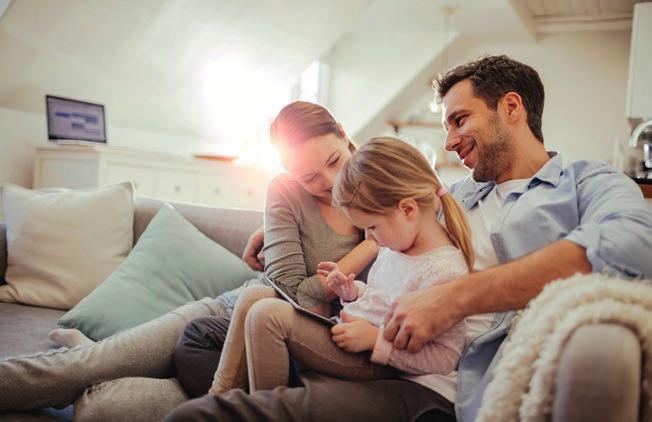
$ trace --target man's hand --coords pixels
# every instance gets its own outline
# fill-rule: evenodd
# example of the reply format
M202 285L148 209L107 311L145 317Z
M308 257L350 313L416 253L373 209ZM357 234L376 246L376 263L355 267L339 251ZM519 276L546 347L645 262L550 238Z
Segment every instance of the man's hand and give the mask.
M326 281L328 288L344 301L349 302L356 300L358 296L358 290L354 283L354 279L355 275L352 273L347 276L339 270L339 268L337 264L333 262L322 262L318 264L317 273L326 277Z
M355 353L364 351L373 350L378 333L378 328L374 326L364 319L353 317L342 311L340 315L344 322L336 325L331 328L332 339L339 347L350 353Z
M445 331L464 318L465 314L461 308L457 291L459 284L458 279L450 282L434 285L426 289L413 292L400 297L392 305L389 312L384 321L385 328L383 334L386 340L392 342L397 349L406 349L413 353L420 351L424 345L434 337Z
M249 238L243 252L242 258L253 270L260 271L264 271L264 256L261 251L264 243L264 230L262 225L252 233Z

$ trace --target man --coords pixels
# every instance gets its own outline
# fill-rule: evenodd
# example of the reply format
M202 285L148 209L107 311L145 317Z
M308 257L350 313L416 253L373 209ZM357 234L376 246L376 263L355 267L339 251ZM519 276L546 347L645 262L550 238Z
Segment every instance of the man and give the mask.
M279 389L248 396L239 390L218 398L207 397L185 404L170 415L170 420L209 417L225 420L250 418L276 420L302 419L331 420L372 419L376 420L415 419L419 414L435 420L450 420L454 400L456 417L461 420L473 420L481 404L482 392L491 378L491 366L497 350L506 336L513 310L521 309L549 282L578 273L602 272L625 278L652 277L652 213L635 184L605 164L583 161L564 167L560 155L545 151L541 126L544 98L543 86L535 69L504 56L491 56L454 68L437 80L436 89L443 106L443 121L447 131L446 148L457 153L465 166L471 170L471 176L455 183L450 190L468 212L478 271L454 281L404 296L396 302L386 320L384 335L397 348L416 352L431 338L466 318L472 335L457 372L441 379L430 394L402 380L388 380L357 383L309 375L301 388Z

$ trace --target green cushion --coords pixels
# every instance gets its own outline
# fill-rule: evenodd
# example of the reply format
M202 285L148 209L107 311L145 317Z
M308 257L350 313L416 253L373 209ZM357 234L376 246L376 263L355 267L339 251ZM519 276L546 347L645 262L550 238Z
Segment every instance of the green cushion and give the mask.
M158 317L188 302L207 297L215 297L224 292L235 288L257 275L242 260L203 234L169 205L165 203L154 217L127 258L108 278L58 321L59 325L69 328L77 328L91 339L99 340Z

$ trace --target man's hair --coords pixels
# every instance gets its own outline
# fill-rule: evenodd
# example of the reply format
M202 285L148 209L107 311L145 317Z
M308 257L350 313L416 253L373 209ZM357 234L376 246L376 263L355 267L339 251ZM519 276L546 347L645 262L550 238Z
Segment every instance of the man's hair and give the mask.
M527 124L536 138L543 143L543 137L541 128L544 103L544 90L542 82L537 72L531 67L505 56L487 56L454 68L439 76L433 83L436 94L440 101L455 84L466 79L471 80L474 95L482 99L488 107L496 110L498 102L504 95L510 92L516 92L521 96L527 115Z

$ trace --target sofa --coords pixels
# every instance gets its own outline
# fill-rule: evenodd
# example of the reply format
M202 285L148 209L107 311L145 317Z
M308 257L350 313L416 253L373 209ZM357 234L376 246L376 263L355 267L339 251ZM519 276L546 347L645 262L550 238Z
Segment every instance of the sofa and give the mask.
M638 419L641 400L641 363L642 353L638 338L627 327L611 324L594 324L584 326L574 333L564 348L555 384L552 419L558 421L600 420L605 421L633 421ZM0 359L18 355L42 352L55 347L47 338L48 332L56 327L56 322L66 311L0 302ZM257 211L216 208L185 204L173 204L174 208L206 235L237 255L241 255L248 237L253 230L262 224L262 213ZM134 244L163 202L147 198L138 198L135 204L134 229ZM49 409L14 415L0 415L0 420L19 421L71 420L73 415L72 405L63 410ZM6 227L0 222L0 284L4 284L4 276L7 266Z

